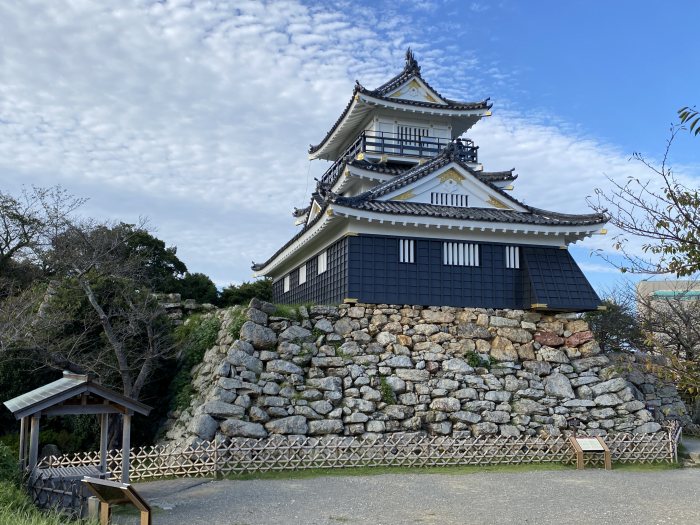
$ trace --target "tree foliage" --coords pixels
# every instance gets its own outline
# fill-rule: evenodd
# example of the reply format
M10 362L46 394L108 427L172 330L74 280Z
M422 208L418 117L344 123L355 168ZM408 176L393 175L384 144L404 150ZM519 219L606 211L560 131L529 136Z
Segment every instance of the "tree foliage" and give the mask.
M682 125L688 125L689 131L695 135L700 135L700 114L694 106L692 108L687 106L686 106L678 110L679 119Z
M202 273L186 273L184 276L176 281L171 291L180 294L183 299L191 299L201 304L209 303L215 305L218 301L219 293L214 283L209 277Z
M588 200L594 210L608 214L610 223L621 231L614 239L614 247L624 256L625 262L620 264L608 256L601 255L624 272L647 274L674 274L679 277L692 275L700 270L700 194L696 188L687 186L676 176L669 163L669 155L672 143L680 129L676 126L672 128L661 163L657 165L648 160L641 153L634 153L633 158L650 171L650 178L629 177L625 184L609 179L613 189L595 189L595 198ZM630 236L643 239L641 256L630 249Z
M219 301L219 305L224 307L247 304L253 297L267 301L272 301L272 279L263 278L252 282L244 282L239 285L231 285L223 289Z
M58 369L67 368L95 373L104 384L120 387L125 394L137 398L161 361L173 354L170 321L153 294L174 282L187 270L176 255L176 251L149 233L145 224L106 223L78 217L76 211L84 201L72 197L60 188L44 189L33 188L17 198L1 193L0 208L0 234L3 238L0 248L0 278L3 284L3 295L0 299L0 350L4 359L21 357L25 361ZM18 284L15 274L18 267L31 269L32 278Z
M584 316L595 336L596 340L604 352L613 352L628 351L643 348L646 339L636 316L635 306L628 296L612 291L603 302L606 309L588 312Z

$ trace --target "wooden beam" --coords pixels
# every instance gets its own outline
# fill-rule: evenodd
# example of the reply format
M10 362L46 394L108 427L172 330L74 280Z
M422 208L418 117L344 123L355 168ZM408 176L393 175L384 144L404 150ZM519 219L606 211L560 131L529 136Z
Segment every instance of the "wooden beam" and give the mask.
M111 414L116 413L123 414L125 410L123 408L112 405L102 404L94 404L84 405L59 405L47 409L41 412L46 416L67 415L92 414Z
M29 464L28 466L30 471L33 471L36 466L38 462L38 458L40 419L40 414L36 414L31 417L30 451L29 449Z
M25 468L26 464L26 443L27 417L23 417L20 421L19 454L19 465L22 472Z
M100 469L102 473L106 476L107 472L107 455L109 428L109 414L102 414L100 420Z
M131 421L131 414L124 414L123 417L122 456L122 474L121 479L122 483L129 483L130 453L130 443Z

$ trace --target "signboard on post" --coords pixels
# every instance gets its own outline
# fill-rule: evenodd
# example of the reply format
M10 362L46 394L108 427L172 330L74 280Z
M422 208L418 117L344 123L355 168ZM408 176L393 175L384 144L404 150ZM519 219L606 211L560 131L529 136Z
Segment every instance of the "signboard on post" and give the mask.
M570 436L569 441L576 453L576 459L577 469L584 469L584 453L588 452L595 453L604 453L604 465L606 470L612 470L611 452L601 437L584 437Z
M111 505L122 504L131 504L139 510L140 514L140 525L152 525L151 516L151 508L147 503L135 490L130 484L115 482L96 478L86 477L81 480L93 494L99 499L100 503L99 519L101 525L109 525L111 510Z

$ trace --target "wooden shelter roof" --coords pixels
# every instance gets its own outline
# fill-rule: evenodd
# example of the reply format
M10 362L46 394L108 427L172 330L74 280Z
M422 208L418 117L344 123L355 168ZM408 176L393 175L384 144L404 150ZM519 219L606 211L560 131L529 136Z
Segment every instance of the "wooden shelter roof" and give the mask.
M10 410L17 419L41 412L48 415L114 413L130 411L145 415L150 413L151 407L99 384L86 375L80 375L65 371L62 378L14 398L3 403ZM90 402L93 398L98 398L98 403Z

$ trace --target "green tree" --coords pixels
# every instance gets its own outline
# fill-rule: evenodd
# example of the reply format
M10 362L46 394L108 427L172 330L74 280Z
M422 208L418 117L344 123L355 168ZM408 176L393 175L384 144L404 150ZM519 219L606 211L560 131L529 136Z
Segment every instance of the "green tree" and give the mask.
M645 337L637 318L633 303L619 294L613 293L603 300L604 310L587 312L584 316L595 336L596 340L604 352L634 351L645 347Z
M183 299L192 299L201 304L207 303L214 304L218 303L218 291L214 283L209 277L202 273L186 273L184 277L177 279L174 285L173 291L180 294Z
M187 271L187 267L177 256L177 247L167 247L164 241L154 236L144 228L140 228L130 224L121 223L115 228L122 229L125 240L123 257L127 259L132 257L138 259L143 266L143 272L142 277L154 291L163 292L175 292L180 285L180 281Z
M253 297L267 301L272 301L272 281L269 277L250 282L244 282L239 285L232 284L228 287L224 288L220 296L219 305L223 307L238 305L246 305Z

